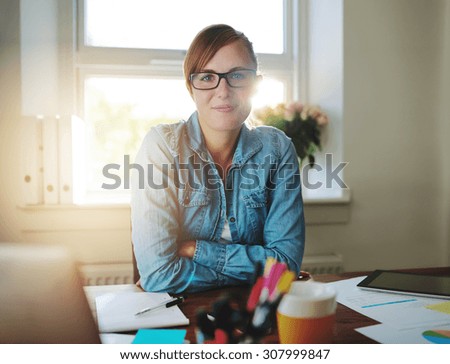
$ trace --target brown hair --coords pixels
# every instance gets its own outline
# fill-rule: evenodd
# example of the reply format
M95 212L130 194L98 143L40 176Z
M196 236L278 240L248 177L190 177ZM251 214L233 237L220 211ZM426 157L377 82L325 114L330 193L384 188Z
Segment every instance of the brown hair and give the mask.
M184 62L184 75L187 88L192 95L192 87L189 78L192 73L201 71L206 64L212 59L217 51L223 47L236 41L240 41L245 48L246 48L251 59L257 67L257 59L252 44L242 32L237 31L229 25L221 24L217 24L206 27L198 33L192 42L187 52Z

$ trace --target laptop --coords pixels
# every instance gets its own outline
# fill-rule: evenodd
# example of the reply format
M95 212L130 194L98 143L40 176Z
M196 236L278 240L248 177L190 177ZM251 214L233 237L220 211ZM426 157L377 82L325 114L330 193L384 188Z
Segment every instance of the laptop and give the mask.
M60 247L23 243L0 243L0 343L101 343L97 328L85 295L79 275L74 262L67 250Z

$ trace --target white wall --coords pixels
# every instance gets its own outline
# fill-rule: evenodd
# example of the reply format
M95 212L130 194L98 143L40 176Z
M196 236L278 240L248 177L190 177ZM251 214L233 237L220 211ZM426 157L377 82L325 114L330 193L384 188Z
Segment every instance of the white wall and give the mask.
M343 32L343 0L322 0L320 1L308 1L305 10L308 14L307 41L307 70L305 75L306 83L305 96L300 99L309 103L318 105L325 110L331 121L322 132L322 144L326 146L322 153L316 154L316 162L322 166L326 166L325 153L331 153L333 157L333 168L337 167L338 163L343 160L342 144L344 107L343 72L344 67L343 48L344 37ZM332 188L323 188L319 190L312 190L304 189L304 196L307 198L315 195L321 197L325 196L336 197L343 194L336 182ZM320 173L313 173L319 178L325 179L325 170ZM343 172L339 176L343 178ZM314 179L313 174L310 175Z
M344 19L343 126L344 159L350 163L345 170L345 180L352 190L351 214L348 223L319 225L307 225L307 254L324 254L334 252L343 254L346 270L431 266L450 263L448 255L450 207L449 189L450 185L449 148L448 143L450 106L446 103L450 96L449 61L449 36L450 8L447 0L344 0ZM72 248L79 260L86 262L130 261L129 208L86 208L18 208L21 200L18 186L21 178L19 165L20 137L18 125L20 120L20 58L19 7L16 0L3 0L0 4L0 146L0 241L46 241L58 244L63 243Z
M58 80L58 41L57 0L21 0L20 16L21 24L21 73L22 115L32 116L39 115L55 115L59 113ZM37 88L41 92L35 92ZM43 22L46 26L41 26Z
M445 142L439 137L446 122L439 122L440 80L442 76L442 48L445 1L401 0L344 0L344 159L350 163L345 170L345 180L352 191L351 219L348 224L309 227L307 254L334 252L343 253L346 270L363 270L377 268L429 266L450 263L443 251L448 244L441 232L446 228L440 214L442 207L444 184L449 187L448 179L444 181L441 173L442 165L440 154Z

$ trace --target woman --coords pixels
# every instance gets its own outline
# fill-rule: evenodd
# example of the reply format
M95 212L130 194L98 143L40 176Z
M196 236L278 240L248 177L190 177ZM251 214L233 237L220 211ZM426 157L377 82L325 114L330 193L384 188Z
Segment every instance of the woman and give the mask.
M249 127L246 122L251 110L251 100L261 76L257 75L257 61L252 45L245 35L226 25L213 25L202 30L193 41L187 53L184 64L186 84L197 110L187 121L168 125L159 125L151 129L144 140L136 161L145 171L145 178L141 175L133 179L132 196L132 238L141 279L140 283L146 291L184 292L198 291L220 286L247 283L254 279L255 267L271 256L287 264L290 270L299 272L304 249L304 221L298 161L293 145L283 133L272 127Z

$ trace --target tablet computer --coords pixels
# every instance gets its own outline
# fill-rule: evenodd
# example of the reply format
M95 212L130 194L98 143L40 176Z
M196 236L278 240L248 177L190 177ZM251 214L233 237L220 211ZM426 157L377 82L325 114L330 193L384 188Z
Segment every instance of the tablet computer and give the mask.
M399 272L383 270L376 270L363 279L357 286L363 289L374 290L392 293L399 293L424 296L445 299L450 299L450 276L435 276L412 273Z

